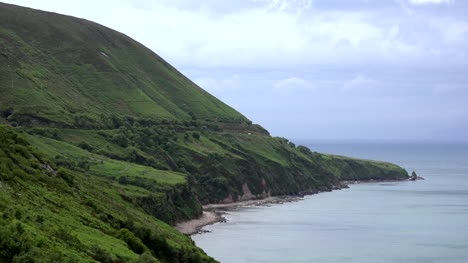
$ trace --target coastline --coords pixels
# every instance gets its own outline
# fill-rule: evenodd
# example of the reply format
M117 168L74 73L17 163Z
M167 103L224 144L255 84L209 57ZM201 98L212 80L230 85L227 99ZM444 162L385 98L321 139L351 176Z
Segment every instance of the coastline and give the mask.
M378 183L387 182L415 181L410 179L404 179L402 180L369 180L347 181L341 181L340 184L329 190L316 190L296 195L278 196L272 196L261 199L254 199L236 202L217 204L211 204L203 205L203 212L201 216L197 218L177 223L174 227L181 233L188 235L200 234L209 231L203 231L203 227L221 222L227 222L223 215L227 211L236 209L242 207L267 205L272 204L280 204L288 202L293 202L302 200L306 196L327 192L349 188L349 185L358 184Z
M213 224L219 222L224 222L225 218L221 215L221 213L214 211L203 211L202 215L198 218L178 223L175 226L176 229L183 234L191 235L204 232L201 229L205 226Z
M299 195L295 196L277 196L269 197L261 199L254 199L236 202L219 204L208 204L203 206L203 212L201 216L197 218L177 223L174 227L180 232L187 235L192 235L207 232L202 230L203 227L220 222L225 222L226 220L223 215L227 211L236 209L241 207L256 206L266 205L273 204L281 204L281 203L298 201L303 199L304 195Z

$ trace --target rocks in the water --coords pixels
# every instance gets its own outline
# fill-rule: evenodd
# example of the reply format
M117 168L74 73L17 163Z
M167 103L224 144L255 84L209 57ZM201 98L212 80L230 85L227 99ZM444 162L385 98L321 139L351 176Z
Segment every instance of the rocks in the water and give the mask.
M414 171L413 171L409 179L411 181L422 180L426 180L422 177L417 176L416 172Z

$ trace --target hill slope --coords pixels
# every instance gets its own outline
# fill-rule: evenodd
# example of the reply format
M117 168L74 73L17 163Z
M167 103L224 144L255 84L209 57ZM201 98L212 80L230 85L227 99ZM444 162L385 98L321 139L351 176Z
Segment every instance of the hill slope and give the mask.
M261 126L253 124L239 113L204 91L151 51L121 33L82 19L0 3L0 200L0 261L63 262L214 262L187 238L170 226L201 215L201 204L234 201L278 195L312 193L339 188L341 180L406 179L409 175L401 167L388 163L321 154L282 138L271 137Z
M163 262L215 262L196 247L189 238L179 233L165 223L148 214L136 204L145 196L152 196L152 201L157 201L159 210L164 212L164 217L177 214L173 205L168 202L168 194L172 195L171 199L177 200L176 195L184 195L185 209L201 209L196 203L190 201L190 194L187 189L187 182L184 176L155 170L148 171L147 175L156 187L152 189L121 184L108 178L108 166L117 166L126 167L128 164L97 157L95 161L100 168L91 169L80 164L80 157L86 152L78 148L53 140L18 134L10 128L0 125L0 262L157 262L156 257ZM126 174L135 177L139 172L137 167L130 165ZM58 153L68 157L66 160L53 161L50 157ZM34 141L43 151L29 144L28 140Z
M34 120L65 126L97 125L114 116L121 117L147 118L154 120L192 120L193 117L202 120L237 122L248 121L244 116L206 92L184 76L153 52L125 35L100 25L82 19L10 5L0 4L0 65L0 92L5 95L0 98L1 111L12 121L25 124Z

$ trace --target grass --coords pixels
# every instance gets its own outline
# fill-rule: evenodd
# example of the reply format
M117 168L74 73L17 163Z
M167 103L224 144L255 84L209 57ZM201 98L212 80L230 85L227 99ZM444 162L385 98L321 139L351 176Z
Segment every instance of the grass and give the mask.
M10 243L1 243L8 240L19 240L26 245L17 254L13 253L6 255L0 253L0 261L27 256L35 259L30 262L48 262L55 258L60 258L60 262L93 262L94 252L100 249L119 262L130 262L137 259L141 256L131 250L126 243L117 237L116 232L122 228L130 228L137 233L142 226L168 244L179 255L163 262L180 262L177 258L185 255L190 258L191 253L199 254L204 263L213 261L194 245L191 240L163 222L148 214L136 203L123 200L123 196L130 198L144 197L155 194L144 188L131 185L122 185L99 171L82 171L78 169L65 170L73 180L65 180L61 172L55 177L42 166L47 163L57 170L57 166L50 160L59 152L71 160L85 156L92 158L96 156L74 146L38 136L20 135L9 128L0 125L0 156L2 163L0 177L0 221L2 221L0 246L4 252L15 251ZM156 174L151 176L155 183L169 186L182 184L186 182L182 175L165 171L159 172L153 169ZM102 157L97 157L106 164L124 163ZM131 163L130 174L139 172L140 166ZM22 234L7 229L14 228L20 223ZM19 170L7 165L11 162L16 162ZM159 193L164 196L164 192Z
M0 98L1 110L14 109L9 121L20 123L30 123L32 117L47 122L52 122L67 126L76 126L74 119L77 114L86 116L95 125L99 125L100 118L114 116L123 117L128 116L158 120L165 119L182 121L192 119L192 115L201 120L247 122L246 118L196 85L157 55L137 42L120 33L89 21L51 13L4 4L0 4L0 36L6 49L1 50L0 63L7 66L0 71L0 87L2 94L9 94Z
M258 135L254 135L236 134L235 136L237 141L240 143L247 152L258 155L282 165L287 166L288 164L285 157L282 154L280 149L289 147L279 138L272 139L268 137Z
M37 148L51 156L63 156L70 160L79 161L84 159L88 161L90 166L89 172L100 176L113 177L118 177L124 175L145 178L153 180L157 183L173 185L186 183L185 175L175 172L158 170L151 167L111 159L100 155L94 154L67 143L51 139L38 136L28 136L28 140Z

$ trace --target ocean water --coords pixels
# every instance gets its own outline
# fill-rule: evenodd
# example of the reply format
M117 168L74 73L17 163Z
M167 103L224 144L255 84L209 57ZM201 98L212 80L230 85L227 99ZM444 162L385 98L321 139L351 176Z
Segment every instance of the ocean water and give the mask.
M228 222L215 224L204 228L212 232L192 236L193 240L210 255L223 263L262 262L292 262L296 263L315 262L370 262L374 263L387 262L468 262L468 145L458 144L435 144L413 143L406 144L348 143L323 143L301 142L315 151L372 159L389 161L399 164L410 172L415 170L419 176L425 177L426 181L364 184L353 185L348 189L308 196L302 201L265 206L241 208L226 214Z

